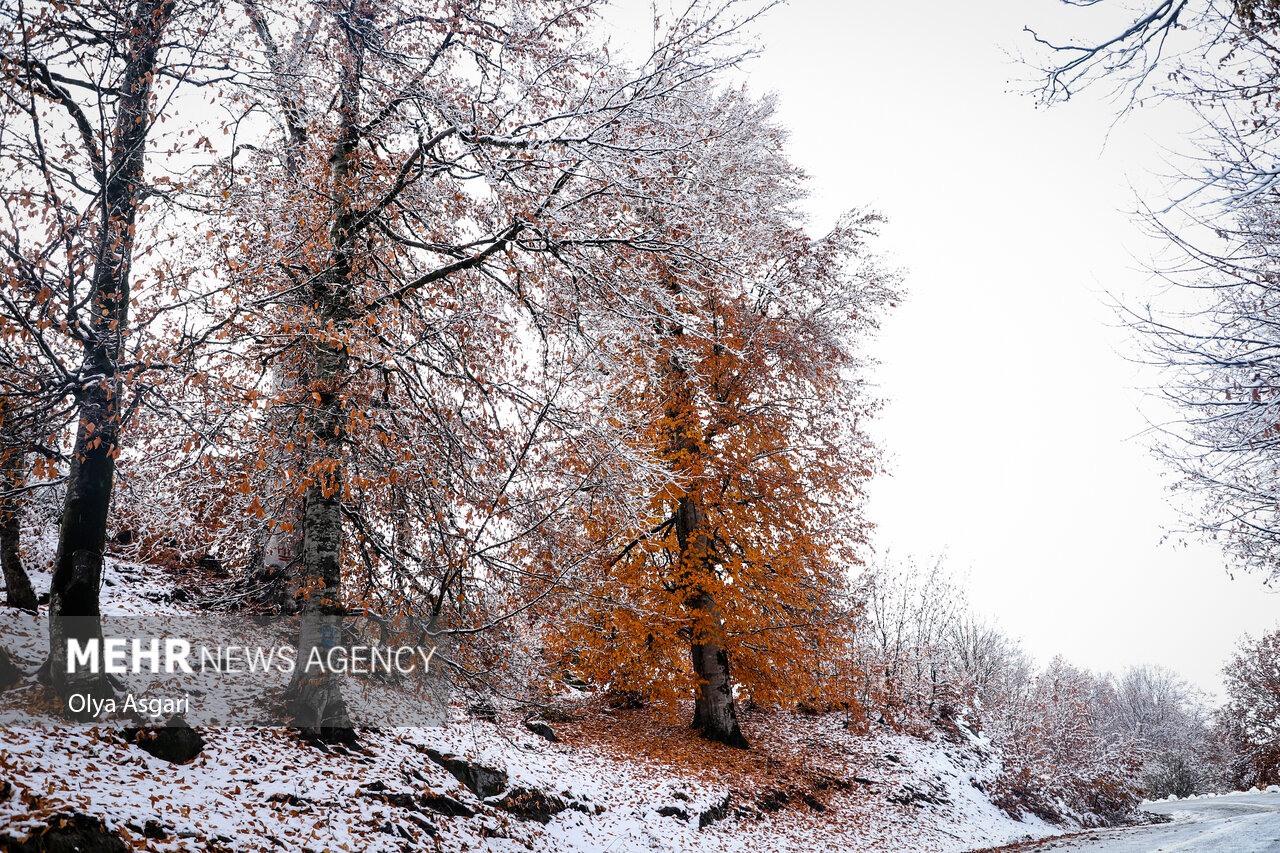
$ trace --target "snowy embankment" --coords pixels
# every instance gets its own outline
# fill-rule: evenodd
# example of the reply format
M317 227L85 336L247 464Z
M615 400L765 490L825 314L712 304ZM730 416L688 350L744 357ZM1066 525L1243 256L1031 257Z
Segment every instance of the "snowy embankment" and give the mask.
M33 678L44 648L44 619L0 607L0 641L27 676L0 695L0 718L19 714L26 724L0 727L0 849L42 850L37 837L62 823L63 831L113 834L129 846L94 849L285 851L531 850L538 851L805 851L830 850L961 851L1056 833L1045 823L1013 821L986 797L1000 768L983 741L962 729L927 740L896 734L851 735L838 715L745 714L744 727L755 748L746 752L699 741L683 724L656 718L651 711L612 711L590 694L563 696L553 722L557 743L531 732L517 716L477 719L454 707L444 727L362 730L357 748L316 748L284 728L199 727L203 748L187 763L170 763L141 749L127 719L91 727L57 723L52 694ZM109 562L103 612L178 617L184 606L152 569ZM34 572L36 589L48 589L48 576Z
M1190 802L1228 797L1260 796L1266 794L1275 794L1280 793L1280 785L1270 785L1263 788L1223 792L1210 792L1182 797L1171 795L1167 797L1151 800L1143 800L1143 807L1164 803Z

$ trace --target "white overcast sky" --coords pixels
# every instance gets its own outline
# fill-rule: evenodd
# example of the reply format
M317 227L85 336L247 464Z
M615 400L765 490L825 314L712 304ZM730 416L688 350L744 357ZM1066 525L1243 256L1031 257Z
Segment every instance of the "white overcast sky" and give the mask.
M875 377L889 403L874 430L887 452L891 475L873 486L870 505L879 553L926 559L940 553L966 579L974 609L993 617L1043 663L1056 654L1095 670L1116 672L1136 663L1164 663L1211 692L1220 689L1218 671L1244 631L1259 633L1278 624L1280 600L1252 577L1228 578L1224 557L1210 546L1160 544L1167 530L1180 526L1167 494L1170 480L1140 434L1160 412L1142 394L1158 377L1124 357L1134 346L1109 307L1108 292L1139 302L1158 291L1142 268L1159 250L1130 215L1137 191L1154 195L1191 123L1173 107L1145 108L1112 127L1117 107L1102 91L1085 93L1063 107L1040 109L1021 91L1029 71L1010 55L1033 47L1021 27L1032 23L1064 37L1084 26L1105 29L1094 10L1065 9L1055 0L924 0L910 4L846 0L796 0L770 13L761 27L764 54L746 69L752 90L778 93L795 160L813 176L813 225L826 226L845 208L869 205L890 217L882 245L905 271L909 297L886 322L875 350L882 362Z

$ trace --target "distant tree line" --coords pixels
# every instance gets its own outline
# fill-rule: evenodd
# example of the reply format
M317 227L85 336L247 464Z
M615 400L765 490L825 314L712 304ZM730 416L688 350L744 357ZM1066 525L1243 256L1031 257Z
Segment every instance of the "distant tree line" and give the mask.
M1057 657L1039 666L1014 639L973 612L964 591L940 559L930 563L883 560L865 577L863 618L853 638L855 666L841 682L852 727L884 726L922 733L964 730L988 738L1004 763L994 800L1013 814L1034 814L1044 819L1115 820L1131 812L1141 800L1241 789L1277 782L1280 767L1280 629L1257 640L1244 638L1237 653L1224 666L1225 701L1220 707L1169 668L1158 665L1138 665L1118 674L1097 674Z

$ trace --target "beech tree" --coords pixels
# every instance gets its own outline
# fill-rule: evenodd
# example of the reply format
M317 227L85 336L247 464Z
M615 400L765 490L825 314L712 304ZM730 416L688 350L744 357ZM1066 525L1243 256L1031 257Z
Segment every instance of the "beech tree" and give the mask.
M140 474L122 506L154 542L165 524L198 529L222 557L245 558L247 541L296 540L299 552L281 563L300 610L299 661L340 633L350 612L372 629L418 639L467 638L441 657L462 679L490 677L504 657L482 639L536 630L540 613L592 613L578 624L637 632L651 619L695 701L695 722L709 737L743 744L732 697L737 686L762 702L788 702L817 690L817 649L854 607L844 576L864 541L860 490L876 460L858 424L875 406L861 388L857 345L895 289L864 246L876 218L851 214L820 240L808 236L794 207L802 192L766 103L715 89L717 74L742 58L732 39L760 10L737 3L697 4L658 27L652 53L631 68L588 38L594 4L490 1L416 8L348 2L311 5L253 0L227 9L225 75L203 90L225 118L202 129L200 160L182 181L144 183L148 132L165 113L155 96L176 86L174 56L190 64L206 28L172 32L185 11L171 5L124 10L131 48L90 58L111 73L92 81L13 62L14 105L42 97L67 114L59 144L79 151L93 180L74 221L57 198L35 209L19 191L11 208L38 210L44 232L29 251L35 219L14 225L11 254L22 295L7 302L8 361L34 366L10 384L20 417L3 420L8 436L59 411L80 430L65 464L67 496L51 614L52 671L60 690L106 695L106 681L67 683L58 656L85 616L93 626L115 464L120 454ZM351 720L334 678L299 667L286 697L294 724L325 739L351 740ZM168 224L195 235L146 262L138 227L147 197L178 199L184 212ZM62 176L40 153L43 113L27 107L31 132L5 138L30 175L55 185ZM67 86L92 93L110 120L96 137L82 134ZM613 610L573 609L625 580ZM16 466L33 447L59 448L22 435ZM122 449L119 430L132 417L136 444ZM78 246L64 266L49 261L64 243ZM25 51L41 42L29 32L11 42ZM157 286L130 289L138 268ZM95 170L90 141L110 168ZM644 690L664 690L650 671Z
M972 614L961 614L950 628L947 645L954 660L952 664L961 696L974 696L984 707L999 683L1016 664L1020 653L1016 646L997 626Z
M1069 816L1086 823L1111 822L1132 811L1141 799L1140 773L1144 751L1130 739L1115 739L1109 729L1107 710L1112 700L1112 687L1108 679L1083 670L1057 656L1031 680L1019 680L1016 691L1005 694L999 714L993 715L989 734L1005 756L1005 772L992 799L1011 813L1027 811L1055 823Z
M62 694L110 695L111 687L100 673L66 673L66 640L101 637L98 599L108 515L125 420L137 398L130 393L137 379L165 365L151 358L143 344L150 319L130 316L138 293L135 266L141 249L153 247L144 232L147 203L158 196L146 177L151 138L178 80L193 73L201 47L210 35L209 14L175 0L140 0L126 3L32 4L5 5L0 57L1 97L0 152L7 168L3 241L5 290L0 301L0 336L5 342L4 431L10 484L21 475L25 453L41 448L36 479L60 479L65 493L50 599L50 676ZM57 431L69 419L76 437L64 457L58 453ZM8 486L5 513L11 519L15 489Z
M601 564L592 597L564 616L571 626L555 643L572 668L622 693L671 704L692 694L694 727L711 740L746 747L736 713L735 692L741 690L763 704L785 703L812 696L818 671L812 649L852 611L847 570L857 564L866 529L860 513L862 485L875 469L875 454L858 425L874 406L859 386L857 344L895 293L893 277L877 269L864 243L877 219L850 215L823 239L808 238L793 207L801 196L800 175L786 161L769 102L753 102L741 92L705 93L667 120L698 127L702 141L670 158L672 193L679 203L648 216L669 241L695 241L696 255L631 254L624 272L631 280L658 283L673 307L655 309L651 327L616 342L620 360L642 360L644 379L618 401L641 425L642 446L666 473L667 486L649 494L640 524L594 509L583 529L620 544Z
M1141 665L1130 668L1114 681L1109 709L1113 727L1133 740L1139 740L1152 749L1165 751L1182 746L1190 746L1191 735L1199 716L1195 703L1195 693L1188 683L1167 667L1155 665Z
M1147 357L1166 371L1165 396L1176 405L1180 418L1168 426L1159 452L1183 478L1183 487L1192 499L1192 526L1217 542L1245 568L1275 579L1280 529L1276 508L1276 438L1277 338L1275 320L1278 240L1273 159L1277 146L1273 99L1280 60L1273 39L1278 21L1259 9L1256 17L1223 20L1228 57L1216 66L1198 69L1189 96L1201 97L1216 138L1205 146L1208 178L1200 179L1198 217L1213 229L1213 237L1192 238L1152 216L1160 232L1180 253L1184 261L1163 275L1185 295L1186 306L1131 309L1127 318L1142 337Z

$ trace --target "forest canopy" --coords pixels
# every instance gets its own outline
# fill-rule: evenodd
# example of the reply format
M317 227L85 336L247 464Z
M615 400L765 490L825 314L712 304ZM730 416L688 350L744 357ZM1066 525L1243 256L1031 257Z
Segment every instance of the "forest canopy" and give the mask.
M451 642L446 664L460 687L511 692L536 669L592 679L648 701L695 697L695 724L710 738L745 746L733 708L739 691L762 703L789 703L819 691L817 658L855 614L849 573L864 557L863 484L877 470L877 453L862 429L877 403L864 387L862 347L898 286L867 246L880 219L855 210L819 237L800 213L806 179L789 160L771 102L730 83L728 74L748 53L743 36L763 10L746 2L700 3L657 23L651 51L622 62L596 36L597 3L488 0L402 5L395 2L99 2L6 6L0 156L5 160L0 408L5 519L17 519L34 494L63 502L50 606L50 675L61 695L113 693L102 675L67 675L65 645L101 637L98 597L107 542L122 543L149 562L178 564L206 553L234 572L228 603L297 613L300 658L342 627ZM285 698L295 725L340 740L353 734L337 681L296 676ZM12 603L27 606L14 524L6 524L5 566Z

